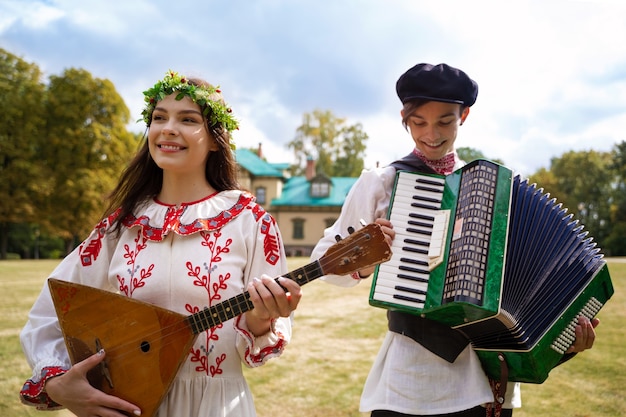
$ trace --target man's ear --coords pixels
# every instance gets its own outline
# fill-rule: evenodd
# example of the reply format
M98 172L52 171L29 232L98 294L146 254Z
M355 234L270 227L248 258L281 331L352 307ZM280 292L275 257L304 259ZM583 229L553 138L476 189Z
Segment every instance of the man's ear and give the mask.
M461 124L460 122L461 126L465 121L470 112L470 107L465 107L463 111L462 110L461 119Z

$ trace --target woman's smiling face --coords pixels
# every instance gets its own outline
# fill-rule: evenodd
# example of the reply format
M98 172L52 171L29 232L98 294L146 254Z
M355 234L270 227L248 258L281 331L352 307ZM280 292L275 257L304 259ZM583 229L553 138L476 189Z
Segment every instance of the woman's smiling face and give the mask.
M461 105L459 104L434 101L429 101L420 106L408 117L407 126L415 143L416 148L430 160L437 160L442 158L454 149L454 143L456 139L458 128L463 122L469 113L469 107L465 108L461 113Z
M218 150L217 145L213 137L207 128L206 122L199 106L186 96L179 100L175 100L175 94L171 94L158 102L152 115L148 136L150 154L157 165L165 171L175 172L179 174L192 173L204 173L209 152Z

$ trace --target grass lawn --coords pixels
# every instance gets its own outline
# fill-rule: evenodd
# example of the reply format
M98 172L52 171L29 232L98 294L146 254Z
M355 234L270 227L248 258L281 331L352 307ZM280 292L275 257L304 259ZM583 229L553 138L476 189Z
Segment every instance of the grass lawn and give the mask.
M297 311L292 342L282 357L260 368L244 370L254 393L259 417L285 416L290 417L365 417L357 409L363 384L386 330L385 310L368 306L369 285L365 283L353 288L340 288L315 280L304 287L304 297ZM554 369L544 384L523 384L523 408L515 412L515 417L546 416L575 417L613 417L626 415L626 342L621 326L626 320L626 262L609 260L609 266L616 293L599 314L601 325L597 330L598 338L593 349ZM72 414L65 412L47 412L43 414L20 404L18 394L21 385L31 374L22 354L18 337L29 309L39 292L47 275L59 261L42 260L38 261L0 261L0 291L5 294L5 300L0 306L0 359L2 366L0 377L0 417L25 416L67 417ZM307 261L302 258L292 258L289 269L295 269Z

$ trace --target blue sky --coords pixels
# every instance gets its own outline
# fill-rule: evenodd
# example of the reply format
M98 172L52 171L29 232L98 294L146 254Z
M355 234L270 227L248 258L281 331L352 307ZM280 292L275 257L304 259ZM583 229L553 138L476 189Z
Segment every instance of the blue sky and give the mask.
M514 1L457 0L247 0L175 0L0 0L0 47L40 67L46 75L58 75L70 67L87 69L94 77L111 79L131 111L133 121L139 119L144 92L170 68L185 74L199 76L219 85L242 125L235 136L238 147L263 145L265 156L272 162L293 162L286 145L294 136L303 114L317 109L328 110L352 123L361 123L369 137L366 166L388 163L412 150L412 141L401 125L395 83L399 75L418 62L447 63L465 70L480 86L479 98L459 134L456 145L473 147L526 175L550 164L550 159L570 150L608 150L626 138L626 2L619 0L520 0ZM142 123L132 123L132 130L143 131Z

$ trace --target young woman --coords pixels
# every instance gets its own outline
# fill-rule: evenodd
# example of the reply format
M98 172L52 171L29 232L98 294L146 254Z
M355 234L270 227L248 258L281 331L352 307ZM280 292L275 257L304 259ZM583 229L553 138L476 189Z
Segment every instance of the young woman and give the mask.
M242 366L256 367L281 354L291 336L291 315L301 299L300 287L287 278L272 279L286 273L286 262L280 234L275 220L256 203L252 195L238 189L230 132L238 126L218 89L201 80L189 79L171 71L144 94L146 105L142 115L148 127L147 137L113 192L104 217L85 241L58 265L51 277L112 291L187 315L248 291L254 308L199 335L158 411L157 416L219 417L230 416L256 416L252 396L242 373ZM65 407L78 416L119 416L142 413L138 406L93 388L86 380L86 373L106 358L106 349L71 367L47 285L45 285L21 334L22 346L34 374L21 391L22 402L43 409Z
M399 416L446 416L467 417L491 415L511 416L513 407L521 406L518 384L508 384L505 404L495 404L491 384L481 367L478 358L465 338L449 328L408 313L388 311L389 330L365 384L360 406L362 412L371 412L372 417ZM395 235L392 224L386 218L397 170L404 169L415 172L436 173L447 175L464 165L454 149L459 127L465 122L477 97L478 85L462 71L445 64L418 64L402 75L397 82L396 89L403 106L401 111L402 123L411 135L413 150L404 158L385 167L363 172L347 197L338 220L328 229L312 253L312 259L319 258L334 241L334 236L363 220L380 224L390 244ZM592 346L595 335L592 323L581 317L573 353ZM373 272L373 268L349 276L325 276L325 281L344 286L354 285Z

